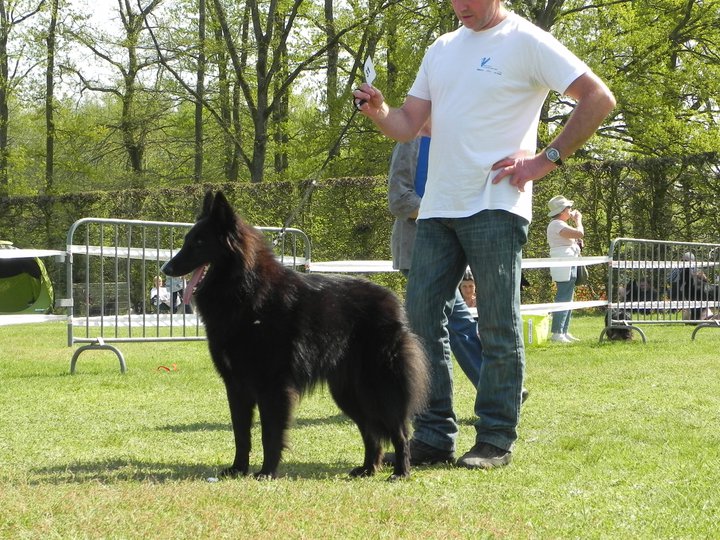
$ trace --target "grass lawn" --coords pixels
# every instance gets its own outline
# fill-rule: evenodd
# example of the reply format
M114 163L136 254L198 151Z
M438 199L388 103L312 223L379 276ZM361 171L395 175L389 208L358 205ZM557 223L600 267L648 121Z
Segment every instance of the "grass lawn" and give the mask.
M346 472L362 460L362 443L354 425L340 413L325 389L319 390L299 404L278 480L259 482L250 478L209 482L232 458L234 449L224 389L212 367L204 342L184 343L120 344L129 368L122 376L113 353L92 351L80 355L77 375L68 375L72 349L67 347L64 324L0 327L0 538L244 538L373 539L424 538L720 538L720 329L705 329L691 342L692 326L644 327L649 342L597 343L603 320L598 316L575 316L571 332L584 340L575 345L549 344L527 350L527 386L532 394L525 404L512 466L486 473L446 467L415 468L409 481L391 484L384 481L391 470L371 479L348 479ZM461 424L458 454L473 445L473 389L456 369L456 411ZM256 422L252 465L257 470L262 456Z

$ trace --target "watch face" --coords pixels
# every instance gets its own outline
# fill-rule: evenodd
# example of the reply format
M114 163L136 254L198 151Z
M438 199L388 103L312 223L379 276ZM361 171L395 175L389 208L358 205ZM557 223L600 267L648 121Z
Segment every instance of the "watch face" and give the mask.
M560 155L558 150L554 148L548 148L546 151L546 155L549 160L553 162L555 162L560 159Z

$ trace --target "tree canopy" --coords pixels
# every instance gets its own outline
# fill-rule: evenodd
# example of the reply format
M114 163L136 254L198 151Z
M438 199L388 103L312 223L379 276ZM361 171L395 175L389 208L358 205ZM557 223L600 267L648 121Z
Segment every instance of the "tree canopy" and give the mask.
M391 104L400 104L412 82L426 47L439 35L458 27L450 2L421 2L406 0L196 0L117 0L103 27L96 24L87 7L67 0L0 0L0 196L114 189L176 186L200 181L231 182L303 181L309 178L385 175L392 144L351 108L351 90L361 81L364 58L372 57L378 73L376 83ZM625 171L582 180L602 182L607 193L630 192L655 232L681 208L688 228L699 221L698 212L707 210L705 197L717 198L720 76L720 0L507 0L508 7L553 33L609 84L619 103L614 113L570 163L605 164L605 171ZM574 104L566 98L551 93L541 116L540 142L542 146L563 123Z

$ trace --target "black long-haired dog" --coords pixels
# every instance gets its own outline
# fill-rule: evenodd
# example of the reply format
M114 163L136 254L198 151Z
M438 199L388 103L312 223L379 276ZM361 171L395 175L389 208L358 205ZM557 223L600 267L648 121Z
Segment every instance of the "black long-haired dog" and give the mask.
M415 335L409 331L402 304L391 291L366 280L352 277L305 274L286 268L277 260L262 234L237 216L222 193L206 194L202 213L185 238L183 247L162 269L169 276L178 277L194 272L188 288L194 290L195 302L205 326L211 357L226 386L236 447L235 459L222 476L246 475L249 471L250 431L255 406L260 412L264 461L257 477L276 477L294 402L317 383L325 381L338 406L357 424L365 446L364 464L350 471L351 476L373 475L381 464L384 441L392 441L397 457L391 480L409 476L408 432L410 419L425 403L428 385L428 367L424 351Z

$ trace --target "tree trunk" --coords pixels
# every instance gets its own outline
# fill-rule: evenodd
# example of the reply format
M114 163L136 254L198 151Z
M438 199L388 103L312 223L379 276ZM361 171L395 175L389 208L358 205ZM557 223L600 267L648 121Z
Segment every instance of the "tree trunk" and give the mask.
M137 174L141 173L143 169L142 165L144 149L143 140L136 110L136 83L139 70L137 52L137 41L140 28L137 24L137 15L128 8L123 19L127 38L125 44L127 56L127 65L123 75L124 87L122 98L122 113L120 123L123 143L126 150L131 171Z
M10 26L5 8L5 2L0 0L0 114L0 196L5 196L9 195L8 163L8 129L9 113L8 106L9 88L8 49L7 49Z
M54 189L54 149L55 133L54 110L54 76L56 32L58 9L59 0L52 0L50 22L48 30L47 43L46 93L45 100L46 128L46 149L45 172L45 193L52 193Z
M284 42L279 45L278 53L280 57L280 67L278 71L278 77L275 78L273 86L274 92L274 99L279 100L278 106L272 112L273 128L274 154L274 170L284 179L283 174L288 170L288 156L287 147L289 140L287 129L289 118L289 92L283 92L280 87L280 81L286 80L288 76L288 56L287 43ZM275 23L277 35L281 35L283 27L282 15L277 14Z
M327 55L326 86L326 99L330 130L331 131L341 123L340 110L337 103L338 101L338 70L339 46L337 42L334 15L333 0L325 0L325 15ZM339 145L332 145L331 152L329 159L333 159L339 155Z
M205 92L204 81L206 64L205 51L206 15L206 0L199 0L198 11L199 11L198 26L198 41L199 47L197 65L196 100L195 104L194 135L195 144L194 153L194 178L196 182L202 181L203 165L203 101Z

